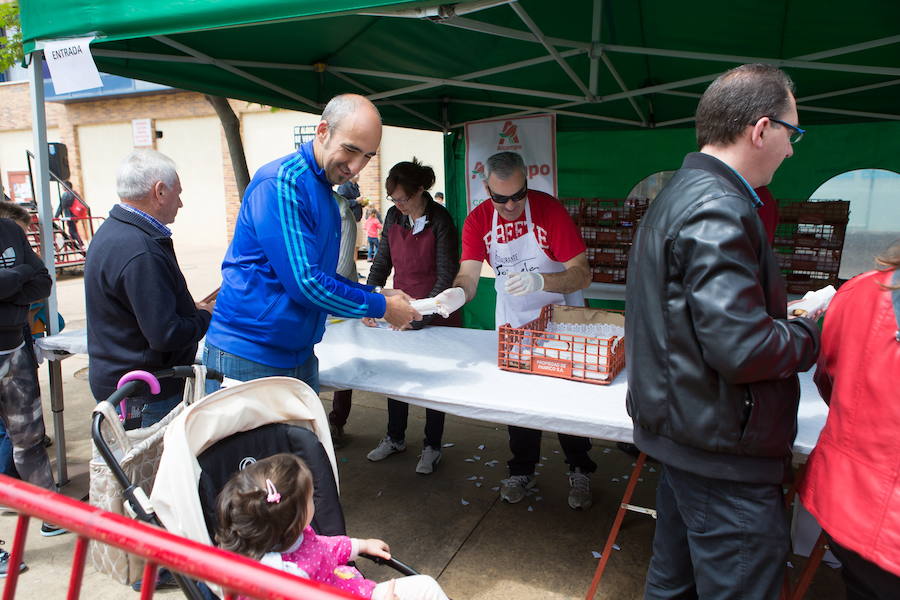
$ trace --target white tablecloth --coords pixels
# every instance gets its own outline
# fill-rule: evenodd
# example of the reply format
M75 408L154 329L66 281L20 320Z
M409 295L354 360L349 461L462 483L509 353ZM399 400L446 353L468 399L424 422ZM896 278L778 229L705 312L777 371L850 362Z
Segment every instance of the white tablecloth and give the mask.
M632 423L625 407L627 368L609 385L597 385L544 376L502 371L497 366L497 333L493 331L432 327L417 331L400 332L365 327L358 321L349 320L327 326L324 340L315 349L320 361L320 381L323 386L372 391L452 414L492 422L516 425L613 441L632 441ZM827 411L809 372L800 374L801 396L795 453L809 455L827 418Z
M315 349L320 362L320 381L323 387L371 391L456 415L496 423L517 425L614 441L632 441L632 423L625 409L626 372L621 373L610 385L596 385L543 376L502 371L497 366L497 334L493 331L432 327L417 331L398 332L365 327L357 319L328 324L324 339ZM798 455L809 455L828 414L809 372L800 374L801 400L798 416L798 434L794 448ZM76 330L36 341L39 348L56 352L82 353L86 351L85 330Z

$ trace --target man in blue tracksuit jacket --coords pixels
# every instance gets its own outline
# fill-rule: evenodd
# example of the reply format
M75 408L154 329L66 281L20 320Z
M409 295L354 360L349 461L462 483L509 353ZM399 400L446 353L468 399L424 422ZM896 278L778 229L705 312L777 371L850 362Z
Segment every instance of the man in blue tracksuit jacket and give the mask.
M358 173L377 152L381 137L381 118L375 106L361 96L346 94L333 98L324 109L314 140L303 145L296 152L261 167L245 191L234 234L222 265L223 281L207 336L204 364L240 381L275 375L293 376L304 381L318 392L318 361L312 349L322 337L327 314L353 318L382 317L398 328L422 317L409 304L410 297L396 290L382 290L351 281L336 274L340 237L340 214L332 196L332 185L342 184Z

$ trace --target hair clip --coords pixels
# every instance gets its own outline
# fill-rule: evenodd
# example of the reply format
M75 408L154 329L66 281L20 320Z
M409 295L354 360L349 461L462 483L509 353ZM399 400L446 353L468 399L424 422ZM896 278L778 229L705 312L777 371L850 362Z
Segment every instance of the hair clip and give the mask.
M280 503L281 496L270 479L266 479L266 490L267 494L266 501L269 503Z

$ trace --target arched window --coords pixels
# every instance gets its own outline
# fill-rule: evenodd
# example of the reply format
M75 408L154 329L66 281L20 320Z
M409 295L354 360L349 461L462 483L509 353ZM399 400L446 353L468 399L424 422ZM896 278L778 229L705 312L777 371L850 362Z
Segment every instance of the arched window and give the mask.
M891 171L878 169L862 169L842 173L823 183L811 196L811 201L832 200L850 200L850 212L838 278L847 279L875 268L873 257L885 251L892 242L900 238L900 174Z
M647 199L652 202L658 194L674 175L675 170L667 170L654 173L646 177L635 185L626 197L630 198Z

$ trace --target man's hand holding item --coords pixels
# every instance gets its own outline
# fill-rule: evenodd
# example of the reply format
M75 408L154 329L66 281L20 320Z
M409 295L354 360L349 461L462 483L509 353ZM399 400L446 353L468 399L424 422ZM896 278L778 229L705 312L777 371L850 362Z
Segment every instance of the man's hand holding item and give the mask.
M398 290L385 290L396 293L390 295L386 294L386 310L383 318L395 328L400 329L407 325L413 321L422 319L422 315L410 305L410 299L408 295Z
M804 317L816 321L823 315L836 292L836 289L830 285L818 290L807 292L802 299L793 301L788 303L788 318Z
M544 278L539 272L518 272L508 275L505 285L505 290L509 295L519 296L544 290Z

